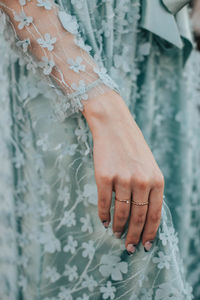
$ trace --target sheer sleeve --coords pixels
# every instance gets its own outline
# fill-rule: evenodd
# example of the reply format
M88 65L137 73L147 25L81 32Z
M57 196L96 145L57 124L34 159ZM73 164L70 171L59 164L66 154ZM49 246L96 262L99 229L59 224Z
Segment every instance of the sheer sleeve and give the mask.
M7 39L11 40L15 44L16 50L20 52L27 65L27 68L39 73L47 81L49 86L54 89L57 94L64 99L62 104L62 115L67 116L74 112L83 111L84 107L84 101L102 94L109 89L113 89L118 93L120 93L118 86L110 77L103 66L98 64L90 53L91 47L86 45L81 35L76 17L61 8L61 6L52 0L0 0L1 24L7 33Z

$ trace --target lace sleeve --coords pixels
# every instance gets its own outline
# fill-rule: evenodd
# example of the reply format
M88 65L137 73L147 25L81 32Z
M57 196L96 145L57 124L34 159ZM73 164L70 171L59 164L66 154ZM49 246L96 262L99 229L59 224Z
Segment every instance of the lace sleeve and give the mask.
M75 112L83 111L84 107L84 101L104 93L107 89L112 89L119 93L119 89L115 82L110 78L103 66L98 64L90 53L92 48L85 44L82 38L76 18L66 11L61 9L61 6L57 4L52 0L15 0L17 1L5 0L0 1L1 27L4 22L5 31L8 31L8 26L10 31L6 39L13 40L15 45L19 50L27 64L29 69L37 70L47 81L49 86L53 88L57 94L63 97L62 113L65 117Z

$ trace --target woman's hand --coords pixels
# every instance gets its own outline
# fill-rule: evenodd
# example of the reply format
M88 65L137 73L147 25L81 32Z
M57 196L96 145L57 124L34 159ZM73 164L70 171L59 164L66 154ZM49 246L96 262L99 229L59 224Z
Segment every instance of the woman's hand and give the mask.
M115 196L119 199L131 199L137 202L144 202L149 201L149 205L139 206L130 203L115 201L114 217L113 222L113 231L118 239L123 232L126 223L130 214L128 229L125 245L128 252L133 254L135 247L139 242L142 233L142 242L146 250L150 250L153 241L155 237L160 223L164 186L164 181L163 176L140 130L134 120L124 101L115 91L110 91L105 94L90 100L85 103L85 108L83 112L92 133L93 139L93 155L94 159L95 175L98 191L98 215L106 228L111 220L110 211L112 196L112 190L115 191Z

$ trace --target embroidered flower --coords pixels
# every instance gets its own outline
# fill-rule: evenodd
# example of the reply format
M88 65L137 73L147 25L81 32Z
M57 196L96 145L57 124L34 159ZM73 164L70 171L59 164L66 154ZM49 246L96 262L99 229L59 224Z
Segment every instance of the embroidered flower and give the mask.
M175 288L171 282L167 282L159 285L157 290L156 291L155 300L173 300L182 299L182 294L179 290Z
M126 73L130 72L131 71L130 64L128 60L125 58L129 57L130 49L128 47L124 47L122 55L115 54L114 57L114 64L117 69L121 69L122 70Z
M159 237L162 242L163 246L165 246L169 243L173 245L173 249L174 251L178 251L178 236L177 231L176 233L173 227L169 227L171 228L165 228L167 229L162 232L160 228L159 231Z
M86 258L87 256L89 259L93 259L92 258L95 252L94 241L90 240L89 241L88 243L84 242L81 244L83 245L81 245L84 250L83 249L82 256Z
M40 207L39 207L35 210L37 210L38 217L39 216L43 217L50 216L52 215L52 211L50 207L49 207L47 203L43 202L45 201L43 199L40 203Z
M73 17L69 14L67 14L67 13L63 11L59 11L58 14L59 19L61 23L65 30L66 30L71 33L76 35L78 32L78 25L75 17Z
M70 187L66 186L63 188L58 189L58 201L64 202L63 203L64 208L68 206L70 198L69 188Z
M88 99L88 94L86 92L86 86L84 80L80 80L79 83L79 85L75 84L77 83L72 83L71 87L80 94L81 98L81 99L86 100Z
M153 262L157 264L157 266L159 269L163 269L164 268L169 269L170 265L169 263L170 261L170 256L166 255L161 251L158 252L158 257L154 257L152 260Z
M84 281L82 283L82 287L87 287L90 292L93 292L96 287L98 286L97 281L95 281L92 275L90 276L89 276L86 274L84 278Z
M32 23L33 19L31 16L26 16L25 12L23 11L22 10L19 14L15 14L14 18L17 22L21 22L18 25L18 27L20 30L24 28L25 26L29 26Z
M36 62L31 58L30 58L26 66L27 70L31 70L33 72L31 73L36 73L36 70L38 66Z
M53 43L54 45L56 41L56 37L52 37L51 39L51 35L49 33L45 33L44 38L44 39L39 38L38 40L37 38L37 42L44 48L46 48L50 51L52 51L54 48Z
M75 213L73 212L70 213L69 211L66 211L65 210L64 215L56 229L58 230L61 226L66 225L67 227L71 227L76 225Z
M48 0L37 0L38 3L37 4L38 7L43 7L47 10L51 10L52 6L52 3Z
M38 187L38 193L41 195L49 194L48 195L50 194L50 186L46 183L44 182L41 184L38 183L37 189Z
M84 205L86 206L91 205L89 204L97 205L97 201L98 197L97 192L97 188L95 184L92 184L88 183L84 185L84 189L82 195L84 198Z
M65 266L65 270L63 274L64 276L68 276L69 281L71 282L77 279L78 279L77 266L73 265L75 266L71 267L70 266L66 264Z
M72 66L68 67L74 71L74 72L79 73L79 71L85 71L85 65L81 65L81 62L84 60L79 56L77 56L75 60L71 58L68 58L67 63L68 61L68 64Z
M74 43L79 47L89 53L90 52L92 48L88 45L85 44L84 40L80 37L75 37L74 39Z
M24 53L27 52L28 47L30 44L30 39L29 38L27 39L21 40L16 42L17 47L21 47Z
M120 260L122 259L118 256L114 255L107 254L109 255L104 255L101 257L99 270L101 274L105 277L107 277L111 275L112 280L123 280L122 273L125 274L128 272L128 266L127 262L123 261Z
M51 283L52 283L56 281L60 278L60 275L57 271L55 267L52 268L48 266L45 271L45 276L48 280L49 278Z
M70 144L72 145L68 145L65 147L64 154L69 154L67 155L73 156L76 152L76 150L78 146L77 144Z
M93 69L95 73L99 75L100 79L108 86L112 88L114 88L119 91L119 87L118 86L107 73L107 71L104 67L98 68L99 67L94 67Z
M58 295L58 300L73 300L73 298L71 294L71 290L64 287L60 287L60 291Z
M106 286L101 287L100 290L100 291L103 295L103 299L114 299L116 290L117 289L113 286L112 285L111 281L107 281Z
M77 245L78 247L78 242L75 240L74 240L73 236L69 235L68 238L67 244L66 245L63 249L64 252L69 252L70 250L71 254L74 254L76 250Z
M92 233L93 231L92 224L91 226L90 215L88 214L87 213L85 217L81 217L80 220L81 223L82 221L83 225L81 228L81 231L84 232L89 231L87 232Z
M52 228L49 224L44 226L43 231L37 233L39 234L38 239L41 244L44 245L44 251L51 254L61 250L61 246L60 242L55 236L53 232Z
M38 63L39 66L43 68L43 72L45 75L49 75L51 73L52 69L55 65L55 64L53 60L49 60L47 57L43 56L42 59L42 61Z
M75 130L75 132L74 132L77 137L78 141L80 140L82 142L86 142L87 140L88 133L88 129L86 128L78 128L78 126Z
M42 149L42 151L47 151L49 149L48 134L43 135L45 136L41 136L41 137L38 141L37 139L36 145L41 147Z

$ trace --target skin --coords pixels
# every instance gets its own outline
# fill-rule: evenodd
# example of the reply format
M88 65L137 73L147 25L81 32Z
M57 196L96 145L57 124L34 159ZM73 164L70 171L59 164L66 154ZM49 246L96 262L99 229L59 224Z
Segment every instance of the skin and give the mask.
M154 240L160 223L164 186L164 178L143 136L141 131L137 125L123 99L115 91L109 91L99 97L86 101L83 113L87 121L93 136L93 152L95 171L95 175L98 191L98 211L101 221L111 221L110 210L112 195L112 189L119 199L133 199L137 202L145 202L149 200L149 205L141 206L137 206L117 201L115 201L115 206L113 222L113 231L118 239L123 232L126 223L128 220L128 230L125 242L125 246L129 252L134 252L136 248L132 245L137 245L141 239L144 246L149 250L151 246L149 242Z
M113 231L118 239L123 232L126 222L128 222L128 230L125 242L125 246L130 254L135 251L135 247L141 239L143 244L147 250L150 250L152 244L149 242L154 240L160 223L164 186L164 178L140 130L132 116L122 97L112 90L108 90L102 95L97 96L84 102L84 107L83 114L91 131L93 138L93 156L94 160L95 176L98 192L98 213L101 221L107 221L103 224L106 228L111 220L110 209L113 190L119 199L132 199L137 202L144 202L149 201L149 205L139 206L115 201L115 206L113 222ZM42 35L50 29L49 13L36 7L33 2L29 2L29 10L32 6L31 14L35 20L36 26L40 25L39 20L44 20L43 24L48 25L41 28ZM52 13L51 18L52 22L57 28L62 39L58 39L57 44L58 49L63 47L63 45L70 46L69 43L73 43L73 38L69 36L61 26L56 16ZM38 58L42 56L41 48L25 29L17 32L20 39L30 37L31 41L31 52ZM0 0L6 5L18 12L21 10L18 1ZM55 57L55 63L65 74L66 64ZM2 7L11 19L16 31L17 31L17 22L13 21L13 16L9 9ZM37 38L37 34L30 25L29 30L33 31ZM56 70L51 71L54 75ZM25 5L24 10L28 8Z

